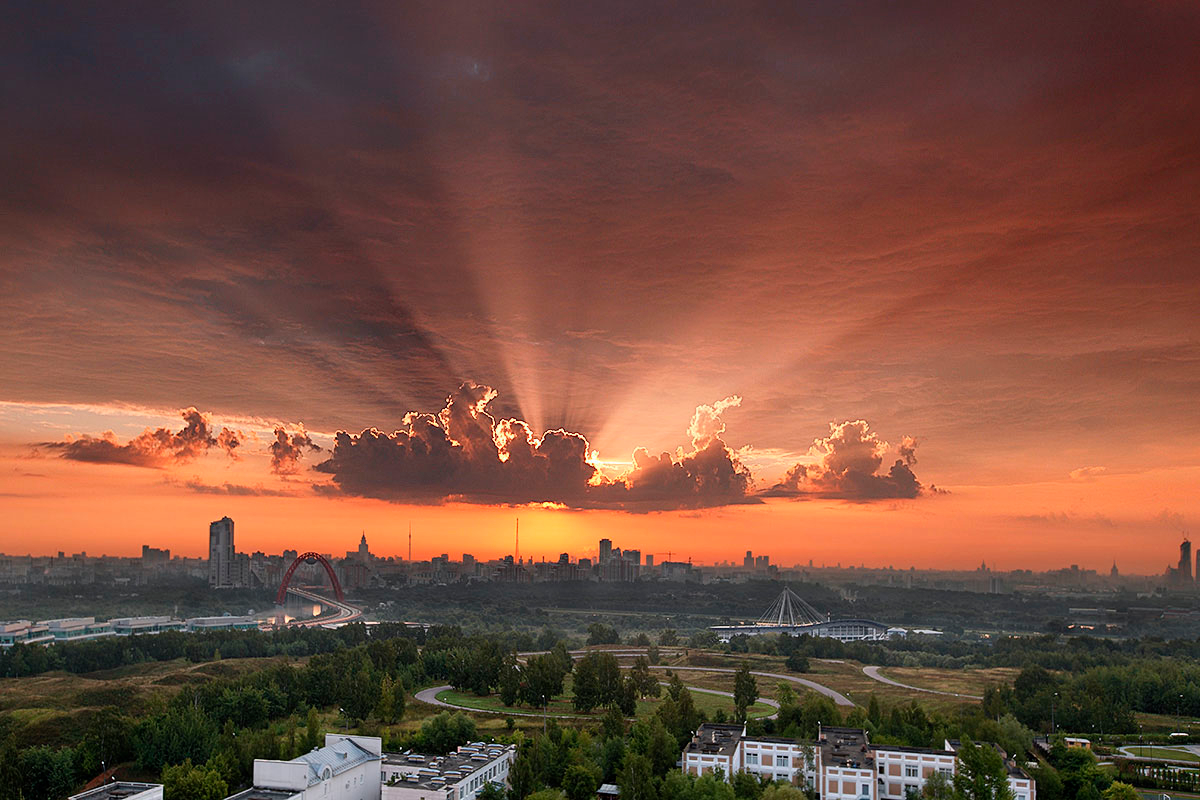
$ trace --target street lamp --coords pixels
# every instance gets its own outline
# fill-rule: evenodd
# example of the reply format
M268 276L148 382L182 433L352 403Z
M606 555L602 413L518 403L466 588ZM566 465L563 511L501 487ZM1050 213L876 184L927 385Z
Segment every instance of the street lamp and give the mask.
M1054 691L1052 699L1052 734L1056 733L1055 710L1055 703L1060 693Z

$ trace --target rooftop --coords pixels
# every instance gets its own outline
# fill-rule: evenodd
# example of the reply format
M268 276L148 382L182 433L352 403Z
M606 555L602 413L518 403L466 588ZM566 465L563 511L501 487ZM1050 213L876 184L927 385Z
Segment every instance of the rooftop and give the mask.
M328 767L334 776L369 761L379 761L380 757L362 747L350 738L337 741L296 757L293 761L306 763L309 767L308 782L310 786L320 783L322 772Z
M818 743L821 751L821 762L823 766L834 766L853 769L874 769L874 757L868 743L865 731L856 728L828 727L820 728L820 739Z
M745 730L742 725L733 724L702 723L687 747L687 752L713 755L732 756L736 750Z
M226 798L226 800L290 800L295 797L300 796L298 792L279 790L256 788L251 788Z
M487 767L507 753L515 754L516 746L494 743L475 742L460 747L453 753L443 756L434 756L408 752L397 754L383 753L383 765L401 769L405 772L403 780L396 782L435 790L446 786L453 785L471 777L477 771Z
M72 796L69 800L122 800L126 798L133 798L142 793L161 788L160 784L129 782L122 781L104 784L91 790Z

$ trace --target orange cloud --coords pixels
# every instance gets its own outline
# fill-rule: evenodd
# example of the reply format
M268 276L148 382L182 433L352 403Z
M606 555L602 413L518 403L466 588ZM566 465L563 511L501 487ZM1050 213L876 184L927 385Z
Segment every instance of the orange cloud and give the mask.
M120 464L143 467L158 468L189 461L216 446L232 459L236 459L236 450L242 443L245 435L225 427L219 433L213 429L209 415L200 412L193 406L179 412L186 423L183 428L176 432L164 427L149 429L122 445L111 430L97 437L86 434L60 441L42 442L38 446L58 451L63 459L95 463Z

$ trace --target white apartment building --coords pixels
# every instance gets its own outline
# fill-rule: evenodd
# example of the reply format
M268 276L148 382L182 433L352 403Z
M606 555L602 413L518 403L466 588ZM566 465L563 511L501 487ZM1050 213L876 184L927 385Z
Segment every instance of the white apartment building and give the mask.
M879 797L885 800L904 800L909 791L919 792L930 775L937 771L951 777L955 772L956 757L954 752L920 748L910 748L895 746L875 747L875 758L879 779Z
M719 772L727 781L736 772L742 771L773 780L785 780L795 785L814 786L823 800L905 800L909 792L920 792L931 775L937 772L952 776L956 770L958 742L946 741L944 749L922 748L870 744L866 732L858 728L821 727L816 743L769 737L746 737L744 725L706 724L700 726L682 755L682 768L685 773L699 775ZM1001 750L1014 800L1036 800L1036 783Z
M775 780L785 780L797 785L811 784L815 777L815 750L811 745L791 739L770 737L746 737L744 726L739 724L703 724L683 754L683 771L695 775L709 774L718 770L727 778L736 772L744 771Z
M381 800L380 769L382 742L379 737L327 734L324 746L289 761L255 759L252 788L231 796L226 800Z
M516 746L476 742L458 747L455 752L445 756L430 756L408 752L400 754L385 754L381 767L382 789L381 800L471 800L489 783L502 787L507 786L509 770L516 757Z

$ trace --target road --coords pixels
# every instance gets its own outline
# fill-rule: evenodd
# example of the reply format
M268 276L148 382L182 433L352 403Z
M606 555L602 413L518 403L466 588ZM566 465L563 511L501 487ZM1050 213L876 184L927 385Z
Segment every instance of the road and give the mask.
M335 609L335 613L304 620L293 620L286 624L296 627L311 627L331 625L342 625L360 618L362 614L361 610L342 601L335 600L301 589L289 586L288 592L316 603Z
M854 707L854 702L844 695L831 688L811 680L791 675L751 670L752 675L790 682L815 691L830 698L839 706ZM570 651L572 658L578 659L592 652L606 652L617 657L645 655L646 648L638 649L608 650L580 650ZM738 670L731 668L655 665L652 669L701 672L734 673ZM529 656L540 654L546 651L518 653L518 658L523 660ZM677 652L683 648L671 647L673 648L660 648L660 653L667 654L669 650Z
M935 694L939 695L957 697L967 699L982 700L982 697L968 694L957 693L931 689L904 684L880 675L878 671L881 667L877 666L864 666L863 671L868 677L880 682L893 686L910 690Z
M437 695L442 692L454 688L450 685L443 685L422 690L414 694L417 700L439 707L451 709L507 716L538 717L547 717L557 719L576 719L581 715L565 714L544 714L536 712L519 712L504 710L486 710L451 704L438 699ZM689 691L732 698L733 693L699 687L688 686ZM779 703L771 699L760 697L757 701L777 710L766 718L773 718L778 715ZM667 686L667 682L660 682L662 686Z
M815 691L830 698L839 706L852 707L856 704L849 698L833 689L811 680L784 674L751 670L750 674L756 676L776 679L793 683ZM662 666L652 668L679 671L734 673L738 670L730 668Z

